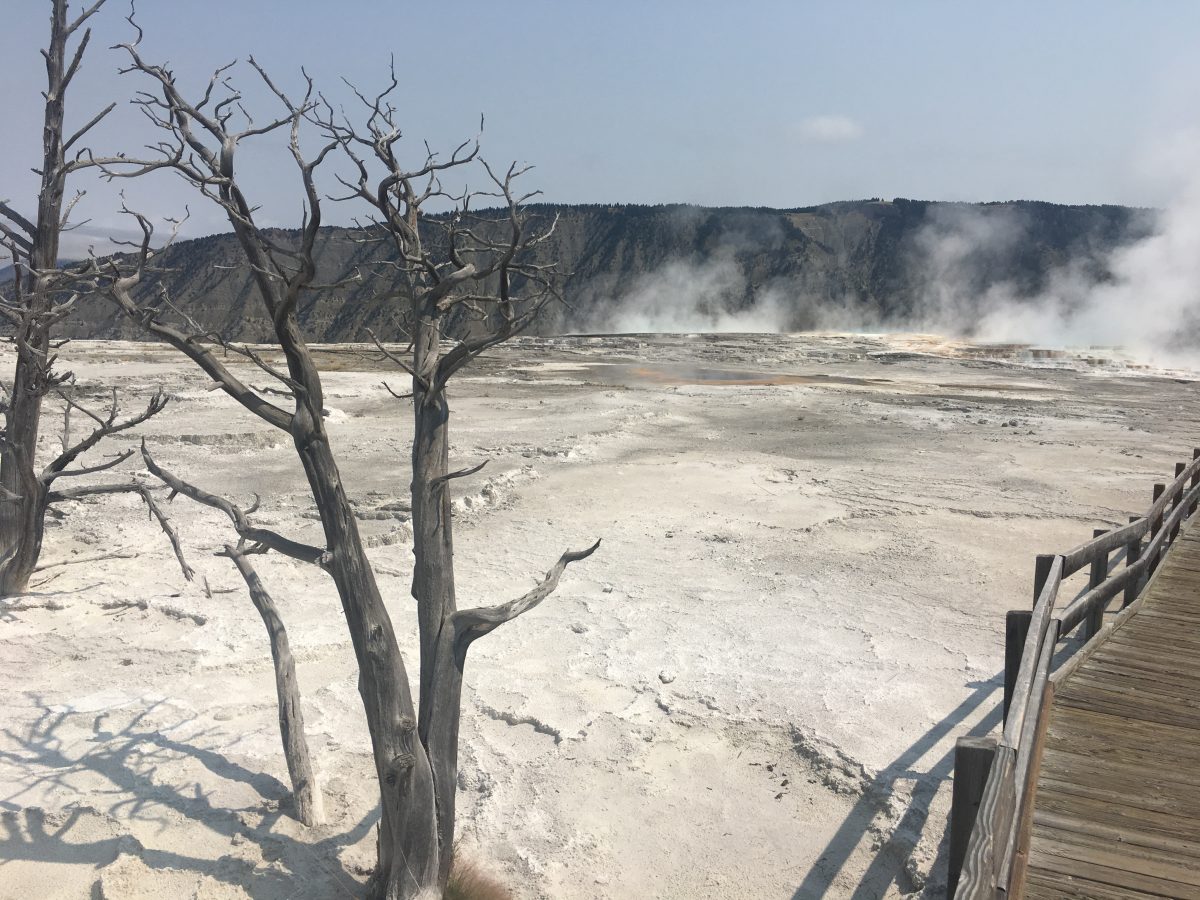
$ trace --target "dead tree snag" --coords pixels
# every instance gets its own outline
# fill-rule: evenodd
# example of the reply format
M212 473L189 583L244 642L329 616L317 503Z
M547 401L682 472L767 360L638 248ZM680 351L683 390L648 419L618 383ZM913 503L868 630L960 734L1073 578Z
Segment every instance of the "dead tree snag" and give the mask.
M430 151L422 164L409 171L397 159L398 134L388 99L396 84L372 101L358 95L367 108L361 135L318 96L307 76L305 94L293 102L253 60L249 64L282 107L279 117L258 125L246 114L222 67L196 102L187 99L170 70L143 60L138 39L124 46L130 60L127 70L150 80L154 93L140 93L142 109L165 132L160 159L108 170L113 177L131 177L160 167L175 170L221 208L230 224L287 364L279 369L245 347L225 344L284 385L287 407L238 379L210 349L215 338L166 304L139 302L150 250L150 224L139 216L145 240L132 270L111 261L104 290L118 306L150 334L186 354L243 407L290 435L320 517L325 546L303 549L328 572L336 586L359 666L359 687L370 731L381 799L379 862L370 893L377 898L442 897L452 862L461 680L470 642L537 605L553 591L568 564L588 557L596 548L564 553L538 588L516 601L492 608L458 611L454 593L450 482L479 468L450 471L446 385L452 375L488 348L518 333L558 296L551 268L526 262L526 252L550 233L529 227L513 184L523 170L515 166L500 175L480 162L490 191L451 198L439 188L438 174L477 161L477 147L468 141L443 162ZM391 622L360 536L323 423L323 385L296 315L302 296L329 287L316 284L316 251L324 198L315 173L333 153L348 162L354 175L342 179L352 198L369 203L374 219L366 239L387 247L387 294L406 307L413 340L407 355L384 352L410 374L416 433L411 453L415 570L413 585L420 631L419 715ZM269 132L285 133L304 195L305 214L297 239L283 243L255 221L255 208L235 167L239 145ZM444 321L453 313L477 319L476 337L443 351ZM230 514L241 537L285 553L295 549L251 533L248 524ZM434 198L454 201L459 211L450 217L428 217L422 205ZM476 215L470 205L481 196L500 200L500 214ZM303 152L301 134L319 132L324 142L311 158ZM421 236L432 228L442 233L434 249Z
M0 437L0 597L25 591L41 554L47 511L56 501L119 491L136 491L154 509L151 495L132 485L57 489L53 482L62 477L90 474L114 467L130 456L127 452L101 464L71 468L77 459L107 436L139 424L164 409L166 399L158 394L143 412L121 422L115 392L108 414L94 413L72 398L73 375L56 369L58 342L53 341L53 327L67 315L80 296L93 288L92 273L82 267L59 268L60 236L73 227L69 220L81 193L65 201L68 178L74 171L120 160L97 159L80 141L116 106L111 103L71 134L64 133L66 94L80 67L92 33L87 28L71 51L71 40L105 2L98 0L71 19L66 0L51 0L51 39L43 52L47 75L37 215L28 219L6 201L0 199L0 249L13 259L14 277L10 290L0 300L0 311L17 354L12 384L0 386L0 413L4 416ZM55 393L65 405L61 454L38 472L37 450L45 397ZM70 422L73 411L93 420L95 426L89 434L72 444Z

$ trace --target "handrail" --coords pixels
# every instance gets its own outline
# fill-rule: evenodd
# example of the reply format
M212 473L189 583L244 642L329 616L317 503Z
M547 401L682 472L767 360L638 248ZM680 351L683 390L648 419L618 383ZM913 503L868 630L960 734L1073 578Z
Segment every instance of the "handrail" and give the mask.
M1023 613L1028 622L1015 677L1012 688L1004 729L996 748L986 782L971 794L979 799L973 822L964 824L970 831L960 878L950 872L951 891L957 900L998 900L1009 895L1029 787L1036 781L1036 740L1058 642L1089 619L1084 644L1099 630L1105 605L1124 589L1126 607L1143 590L1167 546L1174 541L1183 522L1193 516L1200 503L1200 447L1189 464L1178 463L1174 479L1168 484L1155 484L1154 500L1148 511L1125 526L1102 533L1060 555L1039 558L1040 585L1032 614ZM1093 567L1090 586L1056 616L1054 608L1062 581L1089 565ZM1109 574L1111 552L1126 549L1126 566ZM952 848L962 826L951 818Z
M1150 567L1151 561L1157 558L1168 535L1186 518L1184 514L1193 502L1200 500L1200 487L1193 487L1185 494L1169 516L1165 518L1158 532L1135 562L1128 563L1127 567L1074 600L1062 613L1062 634L1067 634L1083 621L1094 605L1111 599L1134 578L1140 578Z
M1121 528L1110 531L1100 537L1083 543L1064 554L1064 577L1068 577L1089 564L1100 555L1120 548L1134 539L1145 535L1152 522L1164 513L1168 504L1181 490L1185 482L1192 478L1195 487L1194 479L1200 475L1200 455L1192 460L1155 501L1144 517Z
M1046 686L1049 679L1055 648L1061 628L1059 619L1052 619L1048 630L1050 639L1043 642L1035 670L1035 678L1030 691L1032 701L1022 724L1013 775L1014 783L1014 799L1012 819L1006 837L1004 852L998 874L998 883L1006 884L1010 881L1019 839L1018 828L1022 818L1034 768L1032 756L1035 745L1035 737L1046 696Z
M1019 746L1019 738L1022 733L1035 676L1035 671L1051 621L1051 616L1063 575L1064 561L1063 556L1055 556L1048 576L1036 603L1028 634L1001 743L1015 748Z

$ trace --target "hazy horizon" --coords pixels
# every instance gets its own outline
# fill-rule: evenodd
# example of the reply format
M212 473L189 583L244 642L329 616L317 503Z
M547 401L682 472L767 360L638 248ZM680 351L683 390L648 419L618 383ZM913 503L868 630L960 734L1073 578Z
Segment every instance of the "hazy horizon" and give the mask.
M450 8L347 1L335 13L314 0L280 6L215 0L201 7L145 2L138 11L145 60L170 65L187 97L199 97L216 67L241 59L230 74L260 124L279 108L244 61L252 53L285 92L299 91L302 64L334 104L357 105L342 76L370 94L380 89L394 60L404 159L423 160L425 140L443 153L476 134L484 113L483 154L489 161L534 163L523 188L540 189L542 202L797 208L875 197L958 203L1036 201L1073 205L1122 205L1156 210L1154 232L1098 260L1099 279L1072 259L1054 271L1048 291L1031 298L1003 279L988 287L987 333L1111 337L1155 345L1165 321L1192 324L1200 313L1200 54L1200 5L1167 1L1148 8L1113 2L1015 3L996 9L928 2L899 5L865 2L823 7L764 1L737 9L711 2L616 3L586 7L541 1L502 6L471 1ZM0 197L28 212L38 185L29 170L39 160L47 8L29 1L10 13L0 46L10 64L10 87L0 104L9 138L0 145ZM109 238L130 233L117 196L158 224L188 214L181 239L229 232L222 212L169 173L111 185L82 172L70 187L89 191L62 246L64 259L113 250ZM956 324L963 308L975 309L973 268L990 243L1014 240L1020 223L996 227L967 215L931 228L921 261L927 265L926 321ZM107 49L133 36L124 5L112 0L90 22L96 34L68 99L68 133L106 104L154 86L141 77L117 74L124 52ZM303 214L299 179L279 133L239 145L239 180L262 226L297 227ZM159 136L126 101L89 138L97 153L135 153ZM661 282L675 294L731 293L725 272L666 267L641 292L656 297ZM353 204L323 203L324 223L347 226L360 211ZM483 173L455 169L453 190ZM321 189L338 190L330 170L346 165L331 159ZM764 291L760 303L774 322L772 291ZM841 322L857 301L849 297L835 310Z
M1121 3L1010 4L1000 8L860 3L818 8L772 1L733 9L718 3L605 4L604 8L533 2L502 8L472 1L452 8L388 6L357 0L340 5L336 15L312 0L279 7L217 0L202 7L143 3L137 12L147 60L169 61L189 93L199 93L214 67L253 54L285 89L297 90L302 64L331 96L346 99L341 75L369 90L383 83L393 54L402 88L397 100L414 154L424 139L445 150L474 134L484 113L483 152L497 162L515 159L536 164L525 182L553 203L673 203L790 208L869 197L975 202L1016 200L1165 207L1179 191L1177 173L1163 163L1200 130L1200 60L1193 51L1200 33L1200 6L1179 2L1155 4L1152 16ZM9 64L9 89L1 103L9 137L0 147L0 197L28 210L36 187L44 68L37 53L46 41L48 15L42 4L27 2L9 11L0 46ZM107 48L131 37L126 5L111 0L92 20L95 35L68 101L68 125L79 124L108 101L126 99L145 82L115 73L123 57ZM288 227L300 219L294 171L265 148L244 151L243 173L266 222ZM225 230L216 211L172 178L125 186L133 203L156 218L179 216L190 203L189 236ZM154 133L123 103L91 141L98 151L136 152ZM92 194L79 207L96 235L122 229L111 189L79 177ZM244 66L233 75L261 117L268 109ZM349 212L327 203L330 224L348 222Z

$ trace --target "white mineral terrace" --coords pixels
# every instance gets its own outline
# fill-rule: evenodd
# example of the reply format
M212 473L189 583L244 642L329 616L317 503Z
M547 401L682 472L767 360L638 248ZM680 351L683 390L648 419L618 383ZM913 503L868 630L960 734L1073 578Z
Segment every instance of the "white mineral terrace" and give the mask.
M604 539L596 555L570 568L551 600L475 644L467 664L459 805L461 849L524 898L860 898L936 895L944 889L948 784L954 738L999 722L1004 610L1029 605L1034 554L1066 549L1148 505L1147 489L1197 444L1200 396L1186 378L1131 367L1100 350L1058 356L915 336L698 335L524 338L484 358L452 385L452 466L491 461L479 475L454 482L459 605L500 602L525 592L563 551ZM307 830L290 818L266 634L234 567L212 553L232 536L227 520L180 497L167 507L198 577L185 583L163 536L134 495L74 504L52 529L30 594L0 602L0 842L0 898L329 898L354 896L374 860L375 782L349 641L333 586L318 569L272 555L257 563L284 616L298 661L307 729L330 823ZM171 351L141 344L75 343L63 355L97 404L115 384L133 408L161 384L174 402L143 428L158 461L196 484L243 500L263 496L258 522L309 542L320 529L287 437L252 418ZM407 521L409 410L382 388L405 378L349 349L328 347L318 355L326 371L328 424L411 670L416 664ZM59 432L53 409L43 430L48 454ZM248 367L241 377L262 386L268 376ZM105 452L136 446L130 433ZM138 477L132 459L116 477Z

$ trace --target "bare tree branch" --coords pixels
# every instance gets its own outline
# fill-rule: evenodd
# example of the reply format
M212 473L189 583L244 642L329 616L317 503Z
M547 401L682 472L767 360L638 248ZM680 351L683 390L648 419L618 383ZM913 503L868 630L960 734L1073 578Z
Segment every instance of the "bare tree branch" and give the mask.
M446 483L450 480L469 476L475 474L484 468L487 464L489 460L485 460L475 466L442 475L431 480L431 486L435 486Z
M139 306L131 294L148 270L147 264L164 250L151 248L153 226L142 214L132 212L144 235L139 245L137 266L132 272L122 273L116 260L110 260L107 265L113 277L101 287L105 294L125 313L139 323L152 335L170 344L190 358L232 397L253 413L277 428L289 430L292 423L292 415L261 397L230 372L199 339L212 336L185 332L162 321L156 308L152 306Z
M94 496L121 493L137 493L146 504L150 513L157 521L170 542L185 579L191 582L195 573L186 560L176 532L167 517L158 505L149 488L138 482L93 485L54 490L47 493L47 502L51 504L67 501L75 501Z
M136 558L140 555L136 551L124 550L110 552L64 559L38 565L35 571L39 573L52 568L70 565L92 563L112 559L123 559Z
M85 124L73 133L64 143L63 148L64 152L68 151L76 142L84 136L117 107L115 103L111 103L95 115Z
M37 234L37 228L34 224L11 208L6 201L0 201L0 214L9 219L23 230L27 236L32 237Z
M100 465L72 470L67 469L79 456L95 446L106 437L133 428L161 412L167 405L168 399L160 390L152 397L143 411L122 421L118 421L117 389L113 388L112 401L108 415L102 418L78 403L61 391L59 395L66 404L63 452L44 468L39 478L43 484L49 485L57 478L66 475L80 475L112 468L132 455L132 450L125 451L114 460ZM86 437L73 445L69 445L69 414L71 409L79 410L97 423L97 427Z
M236 545L225 544L222 555L231 559L242 576L254 605L267 629L275 674L279 723L285 758L293 788L293 799L298 819L307 826L323 824L325 817L322 796L315 777L305 736L300 694L294 660L285 626L276 604L259 577L249 558L254 549L246 547L244 539Z
M329 555L325 549L294 541L270 530L257 527L250 522L245 511L222 497L212 494L186 482L160 467L153 458L143 440L141 447L142 456L148 470L162 481L175 493L182 494L197 502L225 513L230 519L240 538L261 544L286 556L306 562L324 566Z
M99 9L107 0L98 0L85 10L67 27L67 37L71 35L99 10Z
M585 550L565 552L547 573L545 578L536 588L519 598L498 606L457 611L450 616L460 640L468 644L498 627L537 606L555 590L563 573L569 564L590 557L600 545L600 539L594 544Z

